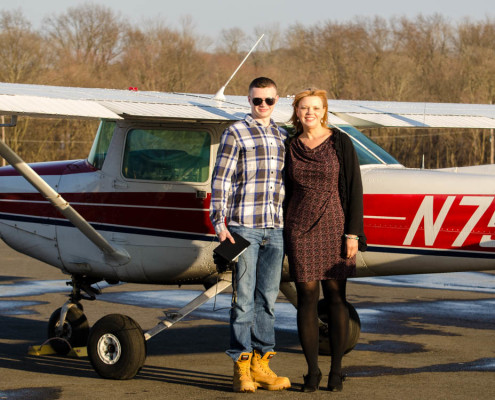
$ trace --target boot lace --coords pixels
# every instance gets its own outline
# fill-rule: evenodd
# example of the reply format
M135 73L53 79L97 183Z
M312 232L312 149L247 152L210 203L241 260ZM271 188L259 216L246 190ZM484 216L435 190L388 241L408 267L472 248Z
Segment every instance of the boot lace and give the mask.
M277 377L277 376L270 368L268 364L269 362L269 360L260 358L260 355L256 355L260 366L264 373L272 377Z
M250 363L245 363L237 363L236 366L240 375L249 377L250 375Z

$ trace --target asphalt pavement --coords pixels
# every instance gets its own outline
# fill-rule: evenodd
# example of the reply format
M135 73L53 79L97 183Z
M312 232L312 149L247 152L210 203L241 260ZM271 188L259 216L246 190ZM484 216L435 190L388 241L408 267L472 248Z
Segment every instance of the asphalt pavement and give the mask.
M254 394L236 394L231 391L232 363L224 352L228 344L228 294L218 296L217 302L210 301L193 315L148 341L146 362L140 372L134 379L122 381L101 379L93 369L88 358L51 355L35 356L27 354L29 346L42 344L47 338L47 323L51 313L65 302L69 290L63 280L68 278L55 268L17 253L0 242L0 399L173 399L302 398L375 399L495 399L495 276L494 272L463 274L453 274L351 281L348 286L348 299L356 308L361 318L361 336L355 349L344 357L344 370L348 376L342 393L330 393L323 389L313 394L301 393L302 375L306 373L304 359L298 340L295 324L295 310L281 297L277 309L277 355L270 364L276 372L291 378L292 388L282 392L268 392L260 389ZM105 288L102 296L96 301L83 303L90 325L108 313L126 314L138 322L144 330L152 328L163 314L164 309L173 309L189 299L200 287L178 287L127 284ZM320 356L320 365L325 385L330 361L329 356Z

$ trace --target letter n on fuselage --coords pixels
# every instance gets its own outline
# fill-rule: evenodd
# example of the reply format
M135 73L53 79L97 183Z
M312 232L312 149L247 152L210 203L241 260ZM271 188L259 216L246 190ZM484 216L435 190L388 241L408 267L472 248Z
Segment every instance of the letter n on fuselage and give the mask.
M417 232L422 221L424 221L424 238L426 246L433 246L434 242L449 211L455 199L455 196L448 196L444 203L440 212L435 221L433 215L433 206L434 196L425 196L422 203L419 208L410 227L405 239L403 245L411 245L412 242Z

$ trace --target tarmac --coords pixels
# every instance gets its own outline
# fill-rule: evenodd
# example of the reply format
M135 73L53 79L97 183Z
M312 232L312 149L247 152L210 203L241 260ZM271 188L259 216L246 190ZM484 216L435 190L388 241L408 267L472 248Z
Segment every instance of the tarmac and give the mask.
M348 377L340 394L325 391L330 356L320 356L320 367L324 375L322 389L312 394L301 393L302 375L306 373L304 357L299 344L295 322L295 310L280 296L280 321L277 325L277 354L270 363L273 370L290 378L293 387L281 392L270 392L260 389L254 394L232 393L232 361L224 354L229 342L228 311L212 312L213 306L222 307L228 300L228 294L206 308L147 341L147 357L143 368L134 379L122 381L101 379L94 371L87 357L48 355L37 356L28 354L29 347L42 344L47 338L47 323L51 313L65 302L69 290L62 281L68 277L55 268L15 252L0 241L0 399L151 399L156 398L179 399L296 399L323 398L354 399L495 399L495 272L464 275L453 274L453 283L438 284L446 275L434 277L435 285L425 275L401 280L352 280L348 286L348 299L356 308L361 317L361 336L355 349L344 357L344 371ZM201 290L199 286L193 288L127 284L105 288L100 300L83 302L85 312L91 325L108 313L126 314L138 322L144 330L152 328L163 315L163 305L173 309L173 300L188 294L186 290Z

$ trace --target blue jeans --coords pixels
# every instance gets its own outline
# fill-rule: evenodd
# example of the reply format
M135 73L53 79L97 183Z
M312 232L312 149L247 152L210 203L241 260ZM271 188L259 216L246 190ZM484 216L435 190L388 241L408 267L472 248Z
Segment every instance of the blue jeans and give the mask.
M276 228L258 229L239 226L229 226L229 231L238 233L251 243L244 253L240 256L233 272L232 281L234 290L230 315L230 348L226 353L236 362L242 352L250 352L254 349L263 355L267 352L272 351L275 345L275 338L274 325L275 319L274 310L275 304L279 291L284 253L283 236L283 229Z

